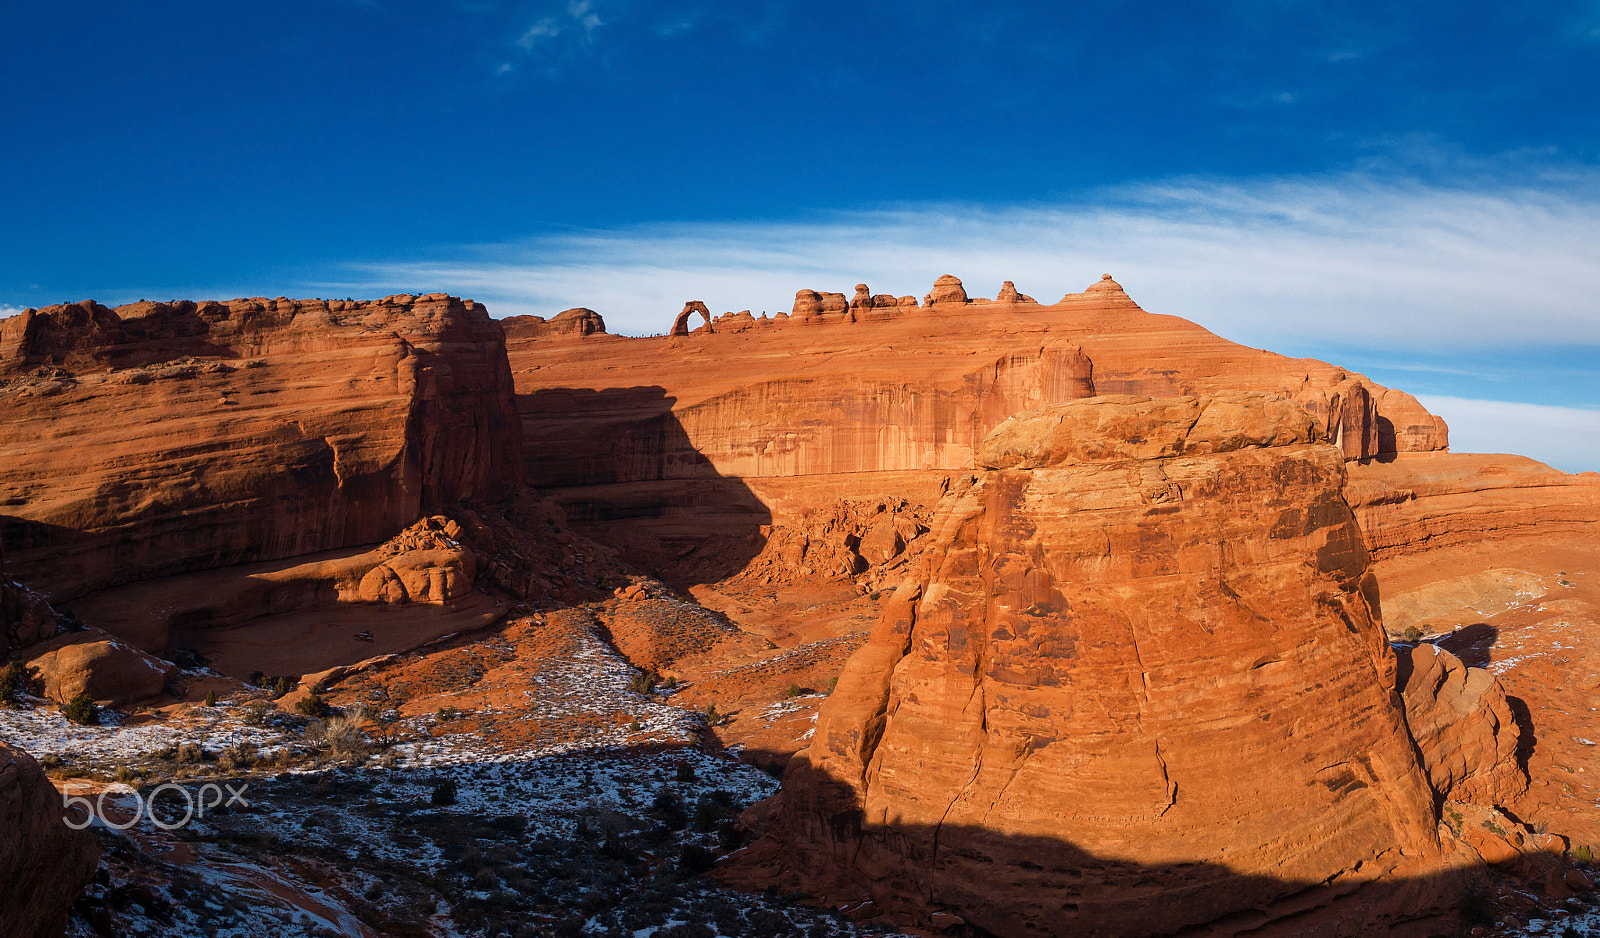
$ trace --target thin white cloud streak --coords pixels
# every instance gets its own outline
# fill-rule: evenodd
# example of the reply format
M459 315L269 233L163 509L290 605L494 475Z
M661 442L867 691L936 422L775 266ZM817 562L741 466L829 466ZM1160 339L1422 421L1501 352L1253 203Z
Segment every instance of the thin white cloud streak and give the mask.
M548 314L579 305L597 309L616 333L645 334L663 331L687 298L703 299L715 310L788 310L796 288L850 292L855 282L867 282L875 292L922 295L943 272L962 277L972 295L992 296L1005 278L1046 303L1112 272L1147 310L1187 317L1228 338L1263 347L1325 343L1381 349L1490 349L1503 346L1600 345L1600 186L1591 178L1569 178L1541 186L1480 190L1394 183L1354 176L1316 182L1282 181L1253 185L1192 182L1109 191L1097 204L1012 207L931 205L832 215L814 220L661 224L460 248L441 259L351 265L348 280L318 285L341 290L443 289L484 300L496 315Z
M1508 453L1526 455L1568 472L1600 471L1600 410L1418 394L1418 400L1432 412L1444 418L1450 426L1450 447L1453 452Z

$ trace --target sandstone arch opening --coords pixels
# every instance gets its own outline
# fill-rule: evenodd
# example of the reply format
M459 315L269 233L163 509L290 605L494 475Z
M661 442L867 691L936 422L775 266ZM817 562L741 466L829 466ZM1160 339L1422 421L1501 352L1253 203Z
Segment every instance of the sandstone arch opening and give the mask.
M712 318L707 306L701 300L691 300L686 303L683 310L679 313L675 320L670 334L674 336L686 336L690 334L689 321L693 314L698 313L704 321L704 327L707 332L712 332Z

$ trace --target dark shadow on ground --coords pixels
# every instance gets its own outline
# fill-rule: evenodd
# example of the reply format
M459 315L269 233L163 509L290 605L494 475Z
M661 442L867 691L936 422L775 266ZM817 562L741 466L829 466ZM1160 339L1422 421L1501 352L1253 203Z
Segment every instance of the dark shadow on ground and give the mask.
M1470 667L1485 668L1492 659L1492 650L1498 638L1498 628L1488 623L1480 622L1457 630L1436 643L1441 647L1455 655Z
M625 559L676 586L713 582L736 573L762 550L771 512L740 479L722 476L694 445L672 411L675 399L658 386L601 389L557 388L516 395L516 404L523 421L525 480L561 504L573 526L583 533L617 549Z

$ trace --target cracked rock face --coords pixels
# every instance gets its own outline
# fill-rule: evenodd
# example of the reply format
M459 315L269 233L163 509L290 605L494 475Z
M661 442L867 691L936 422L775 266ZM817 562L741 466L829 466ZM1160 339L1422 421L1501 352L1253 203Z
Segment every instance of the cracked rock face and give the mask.
M1367 550L1342 493L1345 460L1303 410L1276 396L1235 395L1196 399L1094 398L1029 411L997 428L978 451L981 471L938 504L925 570L897 591L868 643L851 659L820 716L812 745L789 764L776 831L821 871L839 864L885 908L922 917L942 909L999 935L1162 933L1272 904L1361 865L1363 877L1394 867L1402 850L1411 858L1437 856L1432 794L1394 695L1395 659L1374 619Z

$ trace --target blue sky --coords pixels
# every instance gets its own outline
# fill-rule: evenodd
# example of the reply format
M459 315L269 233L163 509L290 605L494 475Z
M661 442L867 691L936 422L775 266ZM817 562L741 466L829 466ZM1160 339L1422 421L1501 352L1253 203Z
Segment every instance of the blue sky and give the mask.
M702 297L715 309L782 309L800 286L847 291L856 282L919 296L939 273L957 273L981 296L1007 279L1048 300L1112 271L1149 310L1186 316L1243 343L1331 359L1427 397L1451 422L1456 448L1523 451L1573 471L1600 463L1600 0L1500 3L853 3L436 2L223 2L0 7L0 311L92 296L103 301L268 294L362 296L437 288L476 297L500 315L591 305L621 332L659 332L687 297Z

